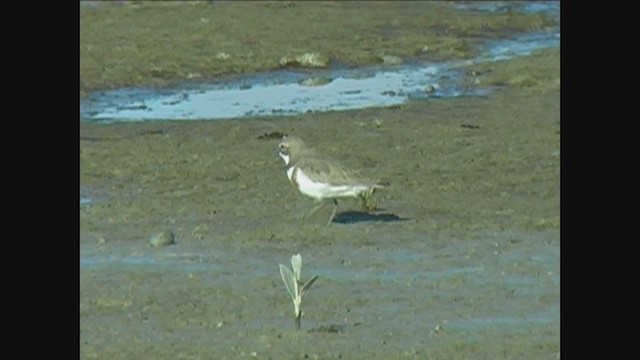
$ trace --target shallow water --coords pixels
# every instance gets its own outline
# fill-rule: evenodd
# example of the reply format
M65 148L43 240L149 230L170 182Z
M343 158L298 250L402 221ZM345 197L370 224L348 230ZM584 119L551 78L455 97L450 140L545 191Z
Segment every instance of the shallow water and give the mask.
M529 1L523 2L501 1L476 1L472 2L455 4L454 7L462 10L477 11L481 11L493 13L521 12L524 13L542 13L559 18L560 10L560 1L545 1L537 2Z
M408 331L432 332L487 331L496 328L509 328L514 332L526 332L539 326L559 326L559 236L555 231L526 235L517 233L479 234L475 240L443 242L424 241L424 235L401 231L396 240L369 238L370 246L344 241L327 246L310 244L303 254L302 280L319 275L304 304L306 311L303 328L310 331L327 331L329 327L347 332L366 333L383 326L386 332L402 334ZM277 250L267 244L241 246L234 250L208 247L205 243L179 243L158 249L138 244L120 245L115 249L105 245L86 245L81 248L80 274L93 274L91 278L114 273L142 273L150 285L159 281L180 284L175 279L192 279L184 285L191 287L194 293L206 289L233 289L249 299L273 298L278 308L287 309L291 305L278 271L278 262L289 266L290 251ZM244 331L262 331L273 328L287 328L291 326L286 312L280 319L267 315L253 318L243 326ZM345 306L352 309L341 321L334 317L336 312L344 311ZM405 346L410 345L398 339Z
M180 120L235 118L255 116L288 115L398 105L411 100L486 95L493 89L475 87L474 78L466 75L462 68L485 62L504 60L527 55L536 50L558 47L560 43L560 26L548 31L521 35L499 40L487 40L477 45L481 54L477 58L436 63L420 61L416 59L404 59L404 64L392 66L374 66L362 68L347 68L338 65L326 70L285 70L240 76L213 83L186 83L174 88L158 90L132 88L93 93L80 102L80 121L139 121L163 119ZM554 17L559 17L559 2L517 5L481 4L456 5L465 10L542 12ZM318 85L305 85L309 82L317 81Z

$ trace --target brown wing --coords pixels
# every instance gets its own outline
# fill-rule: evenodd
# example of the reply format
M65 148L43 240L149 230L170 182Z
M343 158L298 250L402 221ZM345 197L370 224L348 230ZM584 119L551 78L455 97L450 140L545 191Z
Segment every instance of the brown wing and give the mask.
M300 160L297 164L311 180L336 185L358 184L365 185L374 185L374 183L368 179L363 177L360 173L352 169L342 166L339 162L331 160L315 157L307 157Z

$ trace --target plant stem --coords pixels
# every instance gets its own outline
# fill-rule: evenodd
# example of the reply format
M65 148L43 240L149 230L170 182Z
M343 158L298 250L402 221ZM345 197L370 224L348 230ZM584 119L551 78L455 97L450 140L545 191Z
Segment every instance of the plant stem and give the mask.
M301 311L300 314L299 314L295 317L295 321L296 331L299 331L301 328Z

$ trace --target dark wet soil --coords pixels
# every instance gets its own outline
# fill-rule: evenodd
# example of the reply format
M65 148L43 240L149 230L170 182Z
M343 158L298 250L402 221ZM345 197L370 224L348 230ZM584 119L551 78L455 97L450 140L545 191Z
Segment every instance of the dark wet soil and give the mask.
M504 86L488 97L445 99L411 103L401 106L299 116L207 121L164 121L104 124L80 122L80 195L92 201L80 207L80 358L234 359L239 358L289 359L390 359L401 358L434 359L558 358L560 349L559 288L560 57L557 49L506 62L487 63L475 69L480 83ZM303 44L318 42L318 47L348 59L361 59L373 49L391 49L393 44L415 42L418 7L427 6L442 19L426 29L448 29L445 35L464 43L477 30L489 34L518 30L497 20L506 15L451 13L443 3L294 3L212 3L176 5L172 3L81 6L81 90L165 81L191 70L207 76L249 64L257 68L284 51L302 51ZM324 153L390 185L376 194L378 210L371 215L360 213L357 201L342 201L334 224L323 226L331 210L329 206L303 222L298 218L314 204L291 189L276 151L278 133L296 134ZM303 254L303 277L320 276L303 301L302 331L294 332L293 307L277 269L296 253ZM274 49L248 34L283 27L278 15L300 24L300 31L279 31L279 41L264 35ZM243 60L229 68L207 67L211 52L239 53L244 48ZM149 238L164 229L174 232L177 244L158 248L149 247ZM146 73L153 61L175 65L176 73ZM211 33L200 33L201 18L213 19L222 14ZM349 17L351 30L335 25ZM326 39L343 38L352 48ZM253 20L247 30L242 26L244 18ZM141 58L127 55L116 61L119 55L131 51ZM385 15L395 8L398 16ZM192 68L183 66L191 58Z

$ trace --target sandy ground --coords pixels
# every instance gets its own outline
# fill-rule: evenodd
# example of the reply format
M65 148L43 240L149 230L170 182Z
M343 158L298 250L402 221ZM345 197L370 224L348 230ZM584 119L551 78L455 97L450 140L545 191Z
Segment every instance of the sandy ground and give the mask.
M553 50L508 62L488 64L475 68L483 85L503 84L505 88L487 97L426 101L394 107L296 116L212 121L165 121L125 124L80 123L80 191L96 203L80 206L80 358L231 359L235 358L296 359L444 358L463 359L525 358L558 359L560 350L559 292L560 142L559 51ZM324 227L330 206L302 223L299 216L314 204L291 189L276 151L277 140L260 136L276 132L299 135L317 149L390 185L376 194L379 209L370 217L358 212L357 202L343 201L335 223ZM95 34L118 40L122 18L137 24L131 35L139 46L155 41L156 33L142 31L155 26L168 5L129 7L125 4L106 8L81 7L81 91L117 86L139 77L144 84L157 81L137 70L135 58L122 60L130 79L116 71L100 78L82 60L88 47L106 54L98 63L114 64L119 50L110 44L90 41ZM292 305L278 272L278 263L289 264L290 255L300 252L303 258L303 278L320 275L303 302L302 332L293 331ZM411 33L411 14L396 13L397 24L382 10L387 4L359 9L373 20L391 24L389 44L402 38L397 29ZM242 6L297 19L307 5L285 7L251 4ZM166 229L176 235L176 244L159 248L149 247L149 237ZM461 29L460 18L452 15L440 25L455 36L474 27ZM283 32L281 36L305 37L332 48L312 35L323 30L315 27L310 33ZM231 13L242 12L229 4L187 4L183 7L221 6ZM333 3L317 3L316 17L338 6ZM189 11L173 6L175 14L191 19ZM369 41L369 46L384 47L385 42ZM348 12L358 5L342 4ZM500 27L486 25L489 34ZM167 43L180 46L174 38Z

